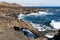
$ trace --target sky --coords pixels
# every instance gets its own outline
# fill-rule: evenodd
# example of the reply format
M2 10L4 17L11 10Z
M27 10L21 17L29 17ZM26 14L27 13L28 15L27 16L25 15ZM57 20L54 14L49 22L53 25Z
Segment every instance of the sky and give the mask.
M4 2L15 3L19 4L23 6L60 6L60 0L0 0L0 2Z

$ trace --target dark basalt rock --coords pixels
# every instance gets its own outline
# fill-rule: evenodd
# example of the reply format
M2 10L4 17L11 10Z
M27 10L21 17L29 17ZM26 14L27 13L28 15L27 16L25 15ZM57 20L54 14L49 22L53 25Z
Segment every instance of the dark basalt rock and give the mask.
M19 27L14 26L14 30L16 31L20 31Z
M14 26L14 30L16 31L20 31L24 33L24 35L28 36L26 37L38 38L38 36L30 31L29 30L25 30L24 28L19 29L21 28Z
M56 40L60 40L60 30L59 30L57 35L55 35L53 39Z

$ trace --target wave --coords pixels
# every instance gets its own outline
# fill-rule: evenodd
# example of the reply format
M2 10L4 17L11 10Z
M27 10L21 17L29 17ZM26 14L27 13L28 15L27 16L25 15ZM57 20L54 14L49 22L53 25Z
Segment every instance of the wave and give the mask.
M45 25L37 24L34 23L30 21L26 21L26 18L24 17L31 17L29 16L33 17L31 16L35 17L44 15L52 15L53 13L41 12L37 12L39 13L34 13L26 14L22 14L18 15L18 19L20 20L21 19L27 22L30 22L33 26L35 28L39 31L44 31L51 30L51 28ZM36 19L37 18L35 18L35 19Z
M60 28L60 22L58 21L52 20L50 24L52 26L56 29L59 30Z
M31 22L30 22L34 28L35 28L39 31L45 31L45 29L44 29L39 25L41 24L35 24Z
M25 16L32 16L30 15L38 16L42 16L49 15L53 15L53 13L41 12L42 11L35 13L26 14L28 15Z
M24 20L25 22L30 22L34 28L36 28L38 31L47 31L47 30L54 30L51 28L49 26L43 25L42 24L39 24L39 23L37 24L37 23L33 23L33 22L29 21L30 19L28 21L26 21L26 19L27 17L30 17L31 18L33 16L35 19L34 20L37 18L41 21L39 18L40 18L40 15L42 17L46 15L53 15L53 13L47 13L47 12L30 13L30 14L20 14L20 15L18 15L18 19L20 20L21 19ZM50 25L53 26L53 28L55 28L55 29L60 29L60 22L58 22L54 20L51 21ZM53 38L54 37L54 35L47 34L45 36L47 36L48 38ZM35 18L35 17L37 17ZM26 18L25 17L26 17ZM38 17L39 17L39 18ZM34 21L35 22L35 21ZM39 21L38 21L39 22Z
M18 18L19 20L24 18L26 16L24 14L20 14L19 16L18 14Z
M39 31L43 31L52 30L51 28L45 25L37 24L33 24L35 23L30 22L34 28L35 28Z
M36 16L34 17L40 16L51 15L53 15L53 13L41 12L36 12L38 13L34 13L26 14L22 14L18 15L18 19L22 19L26 16Z
M48 34L44 35L49 38L53 38L54 36L55 35Z
M19 21L21 18L23 21L31 23L31 25L39 31L43 31L52 30L51 28L45 25L37 24L33 23L30 21L28 21L24 20L25 15L24 14L20 14L19 19L18 17Z
M43 12L37 12L41 15L53 15L53 13Z

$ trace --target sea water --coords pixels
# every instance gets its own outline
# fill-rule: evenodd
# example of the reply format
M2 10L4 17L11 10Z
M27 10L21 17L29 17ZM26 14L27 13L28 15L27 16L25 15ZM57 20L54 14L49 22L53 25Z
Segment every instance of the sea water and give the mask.
M54 11L47 11L49 12L44 11L40 11L36 13L23 14L21 14L17 17L20 17L17 19L25 20L23 21L29 22L35 27L33 28L37 28L39 32L40 31L44 31L53 30L59 30L60 28L60 9L54 9ZM51 36L50 35L50 37L51 37Z

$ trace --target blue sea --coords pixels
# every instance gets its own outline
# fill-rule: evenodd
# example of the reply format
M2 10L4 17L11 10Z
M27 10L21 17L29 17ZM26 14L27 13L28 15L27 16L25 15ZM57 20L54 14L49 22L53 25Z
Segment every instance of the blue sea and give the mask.
M50 9L60 9L60 6L25 6L25 8L38 8L47 9L45 8Z
M21 14L19 15L20 19L24 20L25 21L29 22L35 25L36 28L39 27L42 29L44 28L46 30L58 29L60 28L56 28L55 25L56 25L57 26L60 21L60 9L51 9L50 11L46 12L47 11L40 12L40 11L36 13L25 14ZM53 10L53 11L52 12L52 10ZM55 23L56 23L57 24L55 24ZM59 23L59 25L60 25L60 24ZM58 27L59 27L59 26L58 25Z
M43 31L54 30L59 30L60 28L60 8L56 9L49 8L52 10L44 11L40 11L36 13L23 14L20 14L18 17L20 18L17 18L27 22L30 22L34 28L35 28L39 31ZM47 9L48 9L48 8L47 7Z

